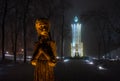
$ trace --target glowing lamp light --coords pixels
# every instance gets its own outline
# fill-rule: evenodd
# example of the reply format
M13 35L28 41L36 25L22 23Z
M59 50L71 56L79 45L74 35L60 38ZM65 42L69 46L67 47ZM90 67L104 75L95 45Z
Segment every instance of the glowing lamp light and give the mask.
M86 63L92 65L94 64L93 61L85 60Z
M107 69L99 65L98 68L100 70L105 70Z
M6 55L7 54L10 52L6 51Z
M89 62L89 64L93 65L94 63L93 62Z
M74 21L77 22L78 22L78 18L79 17L75 16Z
M60 59L60 57L58 56L55 58Z
M22 53L24 50L25 49L21 49Z
M27 56L28 59L31 59L33 57L31 56Z
M68 62L69 60L70 59L65 59L64 62Z

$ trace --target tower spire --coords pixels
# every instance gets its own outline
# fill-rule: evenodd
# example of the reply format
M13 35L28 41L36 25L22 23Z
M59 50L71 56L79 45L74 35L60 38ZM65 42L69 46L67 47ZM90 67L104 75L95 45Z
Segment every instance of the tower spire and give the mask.
M78 23L78 18L76 15L74 18L74 22L75 23L71 24L72 30L72 37L71 50L71 56L74 57L82 57L83 55L83 43L81 41L81 25L82 24Z

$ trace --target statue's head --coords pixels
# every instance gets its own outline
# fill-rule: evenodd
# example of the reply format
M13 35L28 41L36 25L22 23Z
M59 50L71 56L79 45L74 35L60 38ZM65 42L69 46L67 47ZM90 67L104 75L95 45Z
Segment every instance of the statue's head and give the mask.
M35 23L35 27L37 31L39 37L40 36L46 36L44 37L49 36L50 27L50 23L49 19L43 18L39 19L37 19Z

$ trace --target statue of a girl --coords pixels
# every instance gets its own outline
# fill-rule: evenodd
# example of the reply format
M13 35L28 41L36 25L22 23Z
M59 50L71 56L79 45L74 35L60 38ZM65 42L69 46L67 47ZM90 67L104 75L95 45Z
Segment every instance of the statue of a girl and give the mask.
M35 44L35 47L33 57L31 61L31 64L35 66L34 77L34 81L54 81L54 67L56 64L56 46L55 41L51 40L50 31L50 21L48 19L44 18L36 20L35 26L38 34L38 40Z

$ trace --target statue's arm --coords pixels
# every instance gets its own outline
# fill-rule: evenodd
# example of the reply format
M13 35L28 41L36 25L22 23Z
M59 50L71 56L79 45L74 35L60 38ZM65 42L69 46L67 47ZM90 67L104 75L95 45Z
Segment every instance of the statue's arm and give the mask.
M34 50L32 58L32 60L37 59L39 52L39 42L36 42L34 46Z
M34 66L36 66L36 64L40 56L43 52L40 48L40 44L38 43L39 42L35 43L34 47L34 51L33 56L31 60L31 64Z
M54 57L56 58L57 54L56 49L56 45L55 41L51 41L50 44Z

